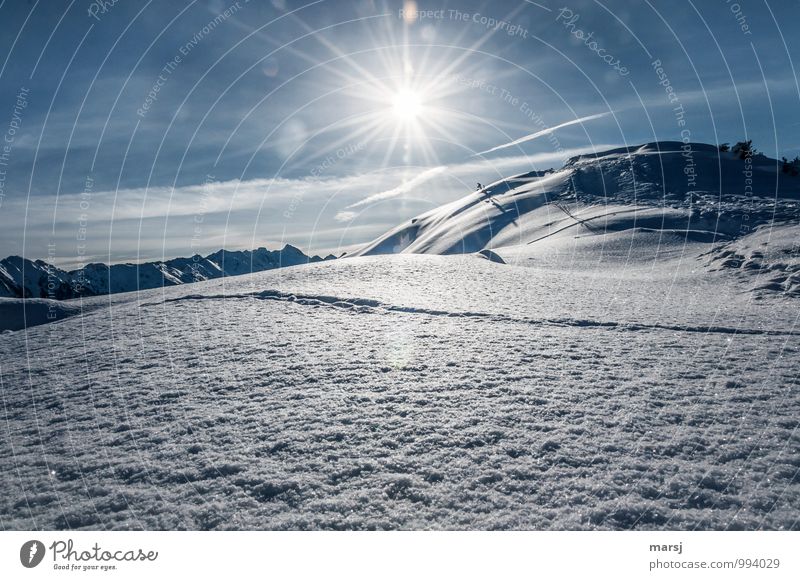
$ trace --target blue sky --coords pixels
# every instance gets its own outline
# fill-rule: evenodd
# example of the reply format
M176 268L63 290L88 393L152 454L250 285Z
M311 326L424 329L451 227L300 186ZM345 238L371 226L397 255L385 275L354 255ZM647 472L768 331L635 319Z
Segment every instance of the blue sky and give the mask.
M732 142L746 137L770 156L800 154L800 89L796 75L800 44L791 28L800 14L797 2L572 1L562 2L416 2L343 1L321 0L315 2L208 0L190 2L6 2L0 4L0 132L3 136L0 165L0 251L75 266L87 261L139 261L231 248L274 247L290 242L308 251L337 253L374 237L403 220L512 173L557 166L569 155L621 145L688 137L697 142ZM555 132L476 156L480 153L560 125Z

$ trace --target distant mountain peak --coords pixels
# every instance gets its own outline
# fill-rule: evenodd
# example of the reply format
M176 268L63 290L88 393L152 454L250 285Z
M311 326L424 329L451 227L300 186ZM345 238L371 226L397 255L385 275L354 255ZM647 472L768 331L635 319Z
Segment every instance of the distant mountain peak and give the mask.
M96 262L90 263L77 270L65 271L42 260L29 260L19 256L10 256L0 261L0 297L64 299L150 289L165 286L172 286L223 277L253 273L266 270L322 261L336 258L329 255L324 258L307 255L294 246L287 244L280 250L269 250L264 247L253 250L231 250L221 249L204 257L198 254L192 256L137 264L126 263L110 265Z

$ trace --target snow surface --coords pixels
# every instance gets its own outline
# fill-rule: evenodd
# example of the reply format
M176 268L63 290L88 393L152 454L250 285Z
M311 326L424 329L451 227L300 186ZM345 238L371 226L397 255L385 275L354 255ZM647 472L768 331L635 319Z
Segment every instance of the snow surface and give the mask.
M392 529L396 528L543 529L797 529L800 512L797 375L798 347L797 309L793 302L775 297L756 303L731 273L696 274L702 259L674 260L654 276L648 263L596 269L501 265L478 257L400 256L338 261L142 293L136 300L5 336L0 343L0 373L5 417L0 522L4 528L177 529Z
M800 401L797 390L800 349L796 287L798 225L791 218L792 183L750 204L755 230L747 236L734 235L737 219L741 199L701 216L696 207L699 193L664 203L614 186L599 203L584 187L544 199L533 188L563 183L568 169L512 188L516 206L525 209L513 220L487 201L453 203L366 246L365 255L395 248L452 254L456 245L479 255L370 255L147 291L63 302L85 308L73 317L0 336L0 383L4 416L0 454L0 527L11 529L800 529ZM625 171L628 152L605 155L599 166ZM486 229L470 213L490 212L502 227ZM589 158L573 161L587 180L596 167ZM780 206L784 221L768 221L769 203Z

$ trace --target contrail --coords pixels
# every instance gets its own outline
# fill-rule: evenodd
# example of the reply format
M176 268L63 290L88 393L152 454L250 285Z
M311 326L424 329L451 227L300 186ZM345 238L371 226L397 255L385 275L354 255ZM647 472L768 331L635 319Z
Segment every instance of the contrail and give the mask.
M603 117L609 115L611 112L605 112L584 117L569 121L525 136L508 143L494 147L490 149L475 154L474 156L482 155L519 144L525 142L530 141L551 133L559 129L576 124L582 123Z
M396 187L379 193L374 194L364 199L347 206L348 209L358 207L382 200L398 196L408 192L445 171L448 168L445 166L438 166L425 170L411 179Z

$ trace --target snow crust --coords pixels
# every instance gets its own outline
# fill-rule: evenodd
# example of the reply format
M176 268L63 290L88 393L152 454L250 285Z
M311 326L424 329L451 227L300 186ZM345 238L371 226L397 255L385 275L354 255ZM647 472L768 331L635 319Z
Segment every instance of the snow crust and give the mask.
M152 291L55 323L5 335L0 342L0 366L5 414L0 519L4 528L152 529L797 529L800 512L797 375L798 347L797 310L793 300L775 295L756 302L745 281L726 270L696 275L706 257L665 259L655 273L647 260L589 269L529 258L524 267L475 257L403 255L352 259Z

